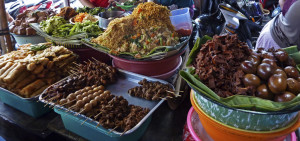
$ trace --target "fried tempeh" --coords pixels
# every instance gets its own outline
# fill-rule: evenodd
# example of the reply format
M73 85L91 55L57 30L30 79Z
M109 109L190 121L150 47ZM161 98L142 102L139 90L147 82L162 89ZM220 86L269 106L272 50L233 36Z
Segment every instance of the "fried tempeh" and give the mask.
M0 68L4 67L9 61L5 61L1 63L0 64Z
M11 84L9 86L10 89L14 88L17 84L23 80L29 75L31 74L27 71L23 71L25 72L22 72L20 76Z
M38 95L42 93L46 88L50 86L51 85L46 85L44 86L32 93L33 94L28 97L33 97Z
M0 75L2 75L6 70L10 68L13 64L12 62L8 62L4 67L0 69Z
M24 87L20 92L20 94L27 96L27 97L34 92L42 87L46 85L46 84L43 80L39 79L38 79Z
M42 64L40 64L31 72L34 74L38 74L43 71L44 67Z
M27 65L27 70L32 71L36 68L36 64L35 63L31 63Z
M37 74L38 79L39 78L43 78L46 77L46 76L48 72L48 70L44 69L41 73Z
M3 78L3 81L9 84L13 82L13 80L15 80L26 68L26 66L24 64L20 63L18 63L16 67L12 70L11 71L7 76Z
M12 70L17 67L18 64L16 63L14 64L8 69L0 76L0 80L3 81L4 78L10 73L11 73Z
M32 82L36 79L36 76L35 75L31 75L27 77L23 80L19 82L16 86L17 89L20 89Z

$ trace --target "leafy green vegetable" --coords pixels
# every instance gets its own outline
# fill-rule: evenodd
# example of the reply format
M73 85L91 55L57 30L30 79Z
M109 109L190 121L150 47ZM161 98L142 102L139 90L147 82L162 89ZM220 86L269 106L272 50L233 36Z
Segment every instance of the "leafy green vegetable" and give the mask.
M56 37L64 37L76 35L82 33L87 33L90 35L99 35L102 31L98 25L98 23L96 22L92 22L88 20L86 22L82 23L76 22L75 25L74 25L67 23L66 22L62 17L54 16L45 21L43 21L40 25L42 30L48 34L53 36Z
M32 45L30 46L32 51L38 51L43 50L51 46L51 44L35 44L37 45Z
M282 50L284 50L289 54L295 53L299 51L298 50L297 46L292 46L290 47L285 48Z
M55 34L58 33L59 27L67 22L66 21L64 18L63 18L59 16L53 16L46 20L41 22L40 25L42 30L48 34L51 34L51 36L54 32Z
M212 38L206 35L204 36L202 37L204 38L199 39L201 38L198 38L195 44L194 45L194 46L191 51L189 55L189 58L186 64L186 66L187 66L193 63L193 61L197 55L200 50L202 44L206 43L208 41L206 40L211 40Z

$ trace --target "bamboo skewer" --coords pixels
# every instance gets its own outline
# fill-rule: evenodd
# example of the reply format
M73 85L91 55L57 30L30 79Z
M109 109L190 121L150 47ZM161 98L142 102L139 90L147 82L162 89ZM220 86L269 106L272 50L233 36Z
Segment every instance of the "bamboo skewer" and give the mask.
M113 131L116 131L114 130L120 126L116 126L116 127L112 129L108 132L109 134Z
M90 116L83 122L80 124L82 125L90 118L92 117L92 115Z

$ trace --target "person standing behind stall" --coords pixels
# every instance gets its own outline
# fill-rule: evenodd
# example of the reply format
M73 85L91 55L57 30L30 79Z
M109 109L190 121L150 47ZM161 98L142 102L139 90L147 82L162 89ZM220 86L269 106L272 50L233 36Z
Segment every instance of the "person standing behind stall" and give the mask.
M257 41L256 48L263 48L266 50L272 47L276 49L288 47L293 45L297 45L299 49L300 47L300 13L299 15L300 9L300 1L298 0L279 0L280 7L282 8L282 13L275 17L265 25Z

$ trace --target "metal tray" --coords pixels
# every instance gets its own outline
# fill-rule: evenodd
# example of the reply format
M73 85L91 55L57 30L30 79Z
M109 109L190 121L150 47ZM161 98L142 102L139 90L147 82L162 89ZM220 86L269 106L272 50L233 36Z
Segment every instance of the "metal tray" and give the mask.
M140 127L152 114L164 101L163 99L159 101L151 101L140 98L134 97L129 95L127 91L131 88L135 87L136 86L141 86L137 83L141 80L145 78L149 81L158 81L164 84L168 84L169 85L174 89L173 85L163 80L153 78L137 74L130 72L124 70L118 69L119 73L118 74L118 78L117 82L108 86L106 86L106 90L110 90L113 95L118 96L122 96L127 100L129 104L140 106L144 108L148 108L151 110L150 111L136 126L124 133L115 131L111 132L113 133L120 136L123 134L123 135L131 134L132 133ZM90 118L89 118L82 114L79 114L77 117L81 119L87 119L87 123L88 122L92 123L96 128L97 123L99 122L94 120ZM55 105L54 103L50 102L49 104L56 107L57 108L66 111L67 109L59 105ZM48 88L40 95L39 99L43 102L46 103L49 103L42 99L44 96ZM69 111L69 113L75 115L76 113L77 112L71 111ZM101 127L99 127L104 129L108 132L111 131L102 127ZM62 80L54 84L60 83L60 82L65 80L66 78Z

